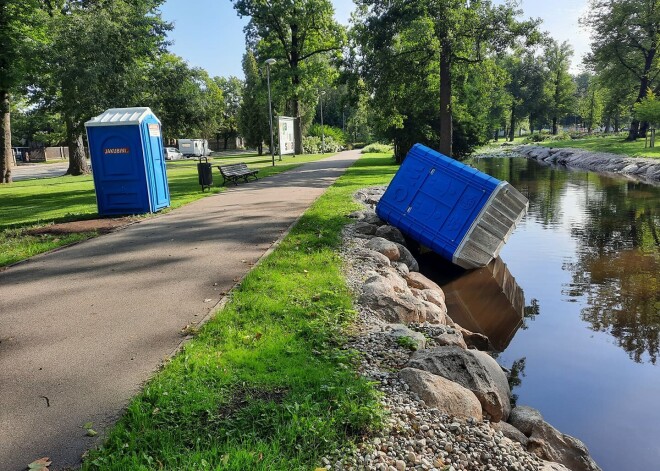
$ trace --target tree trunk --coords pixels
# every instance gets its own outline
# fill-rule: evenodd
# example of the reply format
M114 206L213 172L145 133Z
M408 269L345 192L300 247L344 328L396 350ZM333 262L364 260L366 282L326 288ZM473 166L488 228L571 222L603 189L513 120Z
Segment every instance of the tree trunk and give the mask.
M552 133L553 135L557 135L558 133L557 118L555 115L552 119Z
M66 120L67 136L67 144L69 148L69 166L66 175L71 175L76 176L90 174L91 172L87 163L82 134L70 120Z
M644 72L641 79L639 91L636 103L641 102L647 95L649 84L649 77L655 54L655 48L651 48L646 56ZM634 140L640 137L645 137L648 124L642 124L642 128L640 130L640 122L636 119L634 119L631 124L627 140Z
M294 96L292 101L292 105L294 121L294 152L297 156L303 154L302 138L303 136L302 129L302 122L300 112L299 90L300 84L299 65L300 55L299 26L296 24L291 24L291 52L289 61L292 72L292 81L294 92Z
M614 132L617 133L619 132L619 119L618 115L617 115L614 120Z
M442 43L440 58L440 138L439 151L447 156L452 157L453 123L451 97L452 93L451 82L451 46L446 38Z
M515 115L515 105L512 105L511 112L510 120L509 135L509 142L513 142L515 138L515 128L516 124Z
M0 115L2 118L2 132L0 132L0 152L2 152L2 158L0 158L0 184L11 183L12 181L11 173L12 161L11 135L10 108L10 96L8 91L4 90L0 92Z

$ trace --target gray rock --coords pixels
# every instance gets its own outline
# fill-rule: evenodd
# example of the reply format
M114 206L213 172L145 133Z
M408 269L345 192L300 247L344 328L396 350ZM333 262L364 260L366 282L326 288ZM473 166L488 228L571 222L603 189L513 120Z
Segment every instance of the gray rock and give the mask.
M399 251L400 256L397 260L407 265L410 271L413 272L419 271L419 267L418 263L411 253L406 247L401 244L395 243Z
M543 417L539 411L529 406L516 406L511 412L508 419L508 422L528 437L532 434L533 429L536 424L543 422Z
M562 433L546 422L542 422L535 424L526 449L545 460L556 462L562 464L573 471L601 471L601 469L590 456L588 450L584 444L576 438Z
M372 263L377 266L390 266L390 260L384 255L380 253L370 249L366 248L359 248L354 252L355 258L367 261Z
M354 211L347 216L352 219L362 220L364 217L364 212L362 211Z
M421 292L425 300L437 305L439 307L446 313L447 311L445 300L444 292L432 289L425 289L420 291Z
M422 290L428 289L432 290L436 290L437 292L442 293L444 299L444 293L439 285L422 274L418 272L410 272L406 279L408 286Z
M491 427L496 431L500 432L506 437L513 441L520 443L526 448L528 443L528 438L518 429L509 423L502 421L499 422L491 423Z
M384 221L379 218L375 212L367 211L364 214L364 216L363 221L377 226L381 226L387 223L384 222Z
M427 371L455 382L472 391L480 401L484 412L488 413L494 422L507 419L510 412L510 390L506 376L495 360L485 353L474 350L465 350L459 347L442 347L416 352L406 366Z
M393 262L392 264L396 269L399 273L399 274L405 278L410 272L408 266L403 263L397 262Z
M561 464L547 461L543 461L541 466L538 471L571 471L563 465Z
M403 337L409 338L416 344L417 348L414 350L420 350L426 348L426 338L423 333L411 330L406 326L402 324L393 324L391 327L390 335L396 339Z
M492 346L488 337L480 333L476 333L463 328L459 326L456 326L461 333L468 348L473 348L480 351L490 351L494 350Z
M399 229L393 226L385 224L377 228L375 235L386 239L399 244L405 245L406 243L405 239Z
M427 406L436 408L452 416L462 418L473 418L480 421L482 420L482 411L480 403L474 393L460 385L444 378L419 369L409 368L404 368L399 372L399 376L407 383L410 389L417 394L424 401Z
M456 346L464 349L468 348L465 342L461 333L455 330L453 330L450 332L445 331L445 332L434 336L433 339L439 347L446 346Z
M353 230L354 228L355 233L365 235L375 235L378 227L372 224L363 221L359 221L354 224Z
M396 244L383 238L379 237L373 237L365 246L365 247L380 253L386 256L389 260L394 261L400 260L401 256L400 250ZM402 260L403 264L406 262Z
M508 421L528 438L527 450L546 460L562 464L574 471L599 471L600 469L590 456L586 446L579 440L571 436L562 433L543 420L541 413L536 409L526 406L518 406L511 411Z

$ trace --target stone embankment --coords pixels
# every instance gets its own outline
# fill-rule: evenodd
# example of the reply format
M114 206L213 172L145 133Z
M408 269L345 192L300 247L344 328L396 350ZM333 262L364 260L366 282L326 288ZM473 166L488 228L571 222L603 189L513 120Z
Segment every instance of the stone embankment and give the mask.
M660 182L660 159L656 159L629 157L616 154L596 152L570 148L552 148L541 146L525 145L513 149L524 156L548 164L560 165L594 171L620 174L644 181L651 182Z
M447 311L444 293L438 285L418 272L418 263L405 245L405 240L399 231L380 220L372 209L384 191L379 188L359 191L357 196L369 209L351 214L357 221L345 229L343 254L348 282L358 299L359 322L347 347L361 353L360 373L374 381L383 393L383 405L388 412L387 427L377 435L367 438L353 451L339 450L321 461L326 470L364 469L388 471L419 470L497 470L594 471L599 469L580 440L563 434L544 421L540 413L532 408L521 406L511 409L511 393L506 373L487 351L490 342L484 336L469 331L454 323Z

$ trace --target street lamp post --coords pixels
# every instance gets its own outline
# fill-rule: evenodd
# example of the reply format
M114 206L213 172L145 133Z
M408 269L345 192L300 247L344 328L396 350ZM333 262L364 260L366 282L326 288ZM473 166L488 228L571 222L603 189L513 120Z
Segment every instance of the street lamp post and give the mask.
M270 66L276 63L276 59L272 58L268 58L265 62L267 69L267 83L268 89L269 111L270 135L270 147L272 163L272 166L275 166L274 151L273 123L272 114L271 89L270 91Z
M323 118L323 109L322 105L323 101L323 97L326 93L326 91L321 91L320 94L320 106L321 122L322 140L321 153L325 153L324 135Z

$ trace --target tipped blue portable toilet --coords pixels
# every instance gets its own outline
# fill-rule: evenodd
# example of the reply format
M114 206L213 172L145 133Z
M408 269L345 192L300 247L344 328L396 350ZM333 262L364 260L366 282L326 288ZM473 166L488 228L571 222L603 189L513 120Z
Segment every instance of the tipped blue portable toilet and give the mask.
M468 269L486 266L498 254L517 224L527 212L528 200L511 185L472 168L420 144L416 144L410 151L376 207L377 216L400 229L403 233L457 265Z
M148 107L120 108L111 109L85 123L86 127L99 215L123 215L155 212L170 205L170 199L163 148L160 122Z

